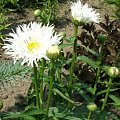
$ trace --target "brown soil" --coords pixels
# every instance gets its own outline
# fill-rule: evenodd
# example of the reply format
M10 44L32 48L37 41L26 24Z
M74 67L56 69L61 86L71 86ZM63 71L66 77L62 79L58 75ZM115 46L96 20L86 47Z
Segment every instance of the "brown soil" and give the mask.
M6 85L5 88L1 87L0 92L0 98L3 102L4 106L2 110L0 111L14 111L19 110L17 106L16 107L16 102L24 102L24 98L27 94L27 91L31 83L30 80L30 78L26 78L23 80L19 80L19 79L11 85ZM61 32L65 32L67 36L68 37L72 35L73 27L71 23L70 22L70 2L63 2L65 3L61 3L59 13L60 17L61 15L61 21L60 19L56 25L57 27L57 30ZM33 21L35 20L33 15L33 11L35 10L29 9L25 9L24 12L20 13L13 12L6 16L11 24L11 26L15 26L14 27L18 24L25 23L29 23L27 22ZM107 8L106 5L102 2L105 0L86 0L90 5L96 9L97 9L98 12L100 12L102 20L103 20L104 16L106 13L112 16L111 11L113 10L108 6ZM1 58L7 59L3 52L1 52ZM67 48L66 51L69 51L69 48ZM8 32L10 31L5 31ZM99 1L101 2L98 2Z
M19 80L19 79L15 81L11 81L11 84L8 83L5 87L2 87L1 85L0 94L0 98L3 102L4 107L2 107L4 108L0 110L3 111L14 111L18 110L17 111L21 110L22 107L25 103L25 98L27 94L27 91L29 87L31 82L27 78L23 80Z

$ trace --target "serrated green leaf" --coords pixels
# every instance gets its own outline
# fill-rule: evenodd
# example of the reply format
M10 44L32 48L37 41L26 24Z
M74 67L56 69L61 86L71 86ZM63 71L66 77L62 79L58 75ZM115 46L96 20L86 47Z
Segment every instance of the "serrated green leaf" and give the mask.
M115 103L120 105L120 98L119 98L115 96L110 94L109 96Z
M79 56L78 55L77 60L80 60L85 62L91 66L96 69L97 67L98 69L98 66L96 62L90 59L86 56L82 55L83 56Z
M119 98L115 96L110 94L109 97L115 102L111 104L114 105L117 110L120 110L120 98Z
M84 88L85 89L89 92L94 95L94 89L87 84L83 82L79 83L75 83L75 85L73 86L75 90L79 91L80 90Z
M92 87L88 87L86 90L93 95L94 95L94 89Z
M45 111L41 109L37 108L33 108L29 109L22 114L28 115L32 116L30 115L36 115L45 114Z

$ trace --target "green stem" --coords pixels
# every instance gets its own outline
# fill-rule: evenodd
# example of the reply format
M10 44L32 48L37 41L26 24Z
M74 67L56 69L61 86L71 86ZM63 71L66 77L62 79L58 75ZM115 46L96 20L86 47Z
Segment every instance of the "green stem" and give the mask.
M101 111L103 111L106 105L109 94L111 85L112 83L113 78L111 77L110 76L108 86L105 97L103 104L101 108Z
M74 49L73 47L73 52L71 64L69 71L69 76L70 78L68 82L69 90L70 94L69 92L70 95L70 99L72 94L72 93L71 89L72 91L73 81L73 76L74 68L76 60L77 54L77 39L78 27L75 23L74 25L74 38L75 36L74 47L73 45ZM71 103L69 101L68 103L69 109L71 107Z
M100 78L101 70L101 66L103 54L103 44L101 44L100 47L100 52L98 60L99 62L99 67L97 68L96 79L94 86L94 90L93 101L95 100L95 96L97 88L97 85L99 81L100 83Z
M100 80L100 72L101 74L100 65L97 69L96 77L96 81L95 82L93 92L94 90L93 102L95 98L96 97L94 97L96 93L97 87L97 85Z
M43 96L43 80L44 70L45 60L43 58L41 62L40 77L40 108L42 108L42 104L43 100L42 102Z
M76 60L77 48L77 39L78 27L75 23L74 25L74 36L75 38L73 52L72 61L70 69L70 75L69 86L71 89L73 81L73 77L74 65Z
M39 92L38 84L37 75L37 68L35 64L33 62L34 73L34 77L35 87L36 99L36 105L39 109L40 107Z
M70 69L70 74L69 87L72 88L73 80L73 76L74 66L76 58L76 53L73 53L71 66Z
M50 73L50 78L51 76L50 80L49 91L47 102L46 111L47 118L49 114L49 109L52 95L53 90L53 86L54 74L54 60L51 60L51 64Z
M57 77L59 82L61 83L61 72L58 68L57 73Z
M74 35L75 39L74 44L74 48L73 52L76 53L77 51L77 39L78 27L75 23L74 26Z
M92 112L93 111L89 111L87 120L91 120L90 119Z

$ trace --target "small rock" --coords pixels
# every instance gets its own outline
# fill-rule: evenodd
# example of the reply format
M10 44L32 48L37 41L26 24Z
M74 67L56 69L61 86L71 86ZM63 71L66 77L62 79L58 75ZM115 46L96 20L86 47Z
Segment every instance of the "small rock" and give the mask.
M7 99L8 97L8 95L4 95L3 94L2 99Z

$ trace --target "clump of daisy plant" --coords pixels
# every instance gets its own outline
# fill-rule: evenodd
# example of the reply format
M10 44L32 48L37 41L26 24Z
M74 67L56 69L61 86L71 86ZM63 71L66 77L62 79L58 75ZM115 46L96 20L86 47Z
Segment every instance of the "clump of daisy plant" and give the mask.
M12 30L14 31L10 33L8 38L4 39L4 44L3 48L5 49L5 54L10 55L8 56L14 59L14 63L18 60L22 60L22 65L26 63L28 64L26 65L33 67L34 71L34 81L36 97L36 106L39 108L41 106L41 102L39 101L43 98L39 98L43 95L40 95L42 92L39 93L39 83L37 73L38 61L42 61L42 59L44 59L49 60L49 59L46 54L48 49L55 45L59 45L61 38L62 38L61 35L56 33L54 29L54 26L52 25L46 24L48 25L44 25L41 23L32 22L28 24L19 25L16 29L16 31Z
M71 10L72 22L74 25L74 31L73 35L75 40L74 41L73 50L73 54L72 61L70 69L70 80L69 84L70 88L72 86L73 76L74 63L75 63L77 55L76 56L77 52L77 38L78 30L78 26L82 26L86 23L92 23L90 22L99 23L99 18L100 20L99 15L99 13L95 13L97 12L92 8L88 7L88 6L87 2L86 4L82 4L80 0L75 1L77 2L72 2L71 5Z

